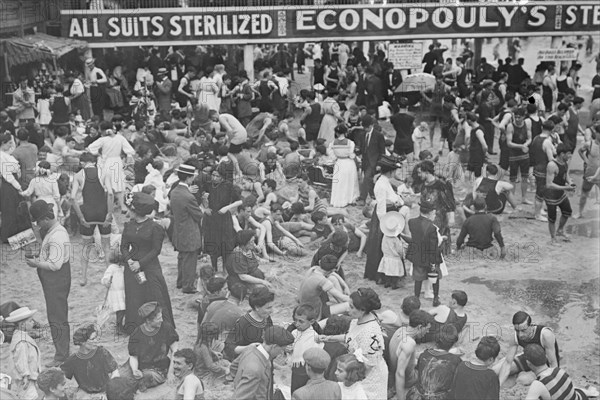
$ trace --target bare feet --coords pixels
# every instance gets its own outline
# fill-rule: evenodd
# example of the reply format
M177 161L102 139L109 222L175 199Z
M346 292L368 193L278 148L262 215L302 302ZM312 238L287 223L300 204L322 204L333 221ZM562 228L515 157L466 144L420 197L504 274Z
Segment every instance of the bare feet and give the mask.
M571 240L569 236L567 235L562 231L557 231L556 234L557 238L558 237L565 242L570 242Z

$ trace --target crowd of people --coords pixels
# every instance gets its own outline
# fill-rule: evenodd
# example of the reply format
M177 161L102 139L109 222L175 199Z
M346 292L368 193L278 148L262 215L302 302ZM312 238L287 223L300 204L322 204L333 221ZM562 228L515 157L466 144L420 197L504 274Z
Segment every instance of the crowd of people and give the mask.
M586 164L577 217L581 219L590 192L600 184L600 112L586 128L578 118L584 99L578 95L580 64L540 63L532 77L523 68L523 59L507 59L496 68L483 58L474 64L469 46L457 60L443 58L445 48L435 42L423 59L425 72L433 75L436 84L423 89L415 102L409 93L394 93L402 78L378 46L367 58L358 45L317 43L291 50L281 44L268 55L260 46L255 53L256 81L243 70L225 70L224 54L216 49L175 49L164 58L156 48L148 50L135 74L120 67L118 57L84 60L81 71L68 71L65 82L48 83L50 121L46 125L36 120L33 100L16 95L15 106L0 115L2 242L31 227L40 235L42 244L24 261L39 274L56 353L44 370L35 336L34 310L11 302L2 306L3 328L14 364L14 391L23 399L64 398L66 379L75 379L78 398L128 399L159 385L176 382L174 399L199 399L225 383L231 385L235 399L383 399L500 399L500 388L510 375L531 370L535 377L526 399L586 399L592 392L578 389L561 366L557 341L551 328L533 323L531 316L521 310L512 317L515 335L502 360L497 337L482 336L474 354L460 353L461 332L467 323L467 293L456 289L442 302L440 286L450 267L445 258L465 248L507 256L499 214L531 209L531 220L547 222L553 247L569 241L564 226L573 213L568 196L575 190L568 163L575 150ZM71 263L76 267L79 284L86 287L88 263L105 263L106 302L120 334L129 336L128 360L121 366L101 344L98 327L92 324L76 328L72 340L78 351L70 352ZM299 286L290 326L276 325L271 317L276 299L271 273L278 257L286 263L314 253ZM396 291L412 278L415 293L403 299L400 309L385 309L375 289L347 285L344 268L349 252L365 258L364 279ZM192 296L198 309L195 346L181 349L170 296L175 289ZM177 253L177 288L167 286L159 258L166 237ZM292 73L309 74L310 87L292 92ZM274 382L273 368L291 368L291 382ZM465 217L454 245L450 228L456 225L456 212ZM368 222L358 227L349 209L362 211ZM459 183L471 187L464 201L453 193ZM75 255L68 248L79 234L82 251ZM600 98L599 68L592 100ZM422 299L432 300L432 310L421 310ZM382 127L388 109L392 133ZM21 79L21 92L28 93L28 79ZM530 184L535 184L535 199L528 198ZM421 353L417 344L429 343Z

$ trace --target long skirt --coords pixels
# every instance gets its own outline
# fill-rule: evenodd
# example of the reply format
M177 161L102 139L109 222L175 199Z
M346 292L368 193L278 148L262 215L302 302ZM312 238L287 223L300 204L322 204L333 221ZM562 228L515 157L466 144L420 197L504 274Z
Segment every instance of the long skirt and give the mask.
M26 204L15 188L3 178L1 178L0 203L0 211L2 219L0 229L0 238L2 243L8 243L8 238L31 227L30 221Z
M334 115L329 114L325 114L322 119L318 135L318 139L325 139L326 143L324 144L327 146L334 140L335 134L334 130L337 125L337 120Z
M369 232L366 244L366 262L364 276L365 279L376 280L378 276L378 270L380 262L383 256L383 253L381 249L381 245L383 237L383 234L380 229L380 221L376 212L374 209L369 228Z
M105 107L106 101L106 94L104 86L90 86L90 92L91 102L93 114L97 116L103 116L103 111Z
M203 219L203 231L206 233L210 233L204 236L204 251L211 256L221 256L223 257L233 251L235 244L235 231L233 227L233 221L230 211L224 214L220 214L215 211L209 216L205 216Z
M83 94L76 98L72 100L71 104L71 108L74 113L79 112L83 119L85 121L89 120L91 116L90 106L88 97L86 93Z
M331 205L334 207L342 208L354 202L360 195L357 167L355 161L349 158L339 158L334 167L334 171L331 195Z
M128 267L124 268L124 279L126 299L126 313L125 330L129 335L143 322L138 313L139 308L147 302L156 301L161 307L164 320L175 326L171 302L168 290L160 265L145 266L144 271L146 278L146 282L142 284L138 283L134 274Z
M124 192L126 187L125 182L125 178L124 165L121 157L109 157L103 160L102 160L99 166L101 172L104 174L108 173L110 177L112 189L114 193Z

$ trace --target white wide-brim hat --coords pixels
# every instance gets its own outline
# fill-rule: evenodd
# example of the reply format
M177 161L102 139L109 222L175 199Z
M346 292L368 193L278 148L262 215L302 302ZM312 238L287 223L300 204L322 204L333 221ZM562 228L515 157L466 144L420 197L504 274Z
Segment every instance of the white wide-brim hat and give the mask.
M11 312L9 316L5 319L6 322L13 323L19 322L27 319L32 317L37 311L36 309L32 310L27 307L22 307L20 308L15 310Z
M385 214L381 219L380 224L380 229L385 236L393 237L399 235L403 231L405 224L405 219L399 212L395 211L390 211Z

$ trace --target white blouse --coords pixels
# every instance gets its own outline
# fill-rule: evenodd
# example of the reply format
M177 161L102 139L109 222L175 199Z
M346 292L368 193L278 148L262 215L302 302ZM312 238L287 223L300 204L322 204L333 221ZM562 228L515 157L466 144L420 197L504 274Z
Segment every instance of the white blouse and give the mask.
M389 180L389 178L384 175L381 175L376 182L374 188L374 192L376 203L376 212L380 220L386 214L387 210L387 204L389 203L393 204L399 202L402 206L404 203L402 197L397 194L394 190Z

